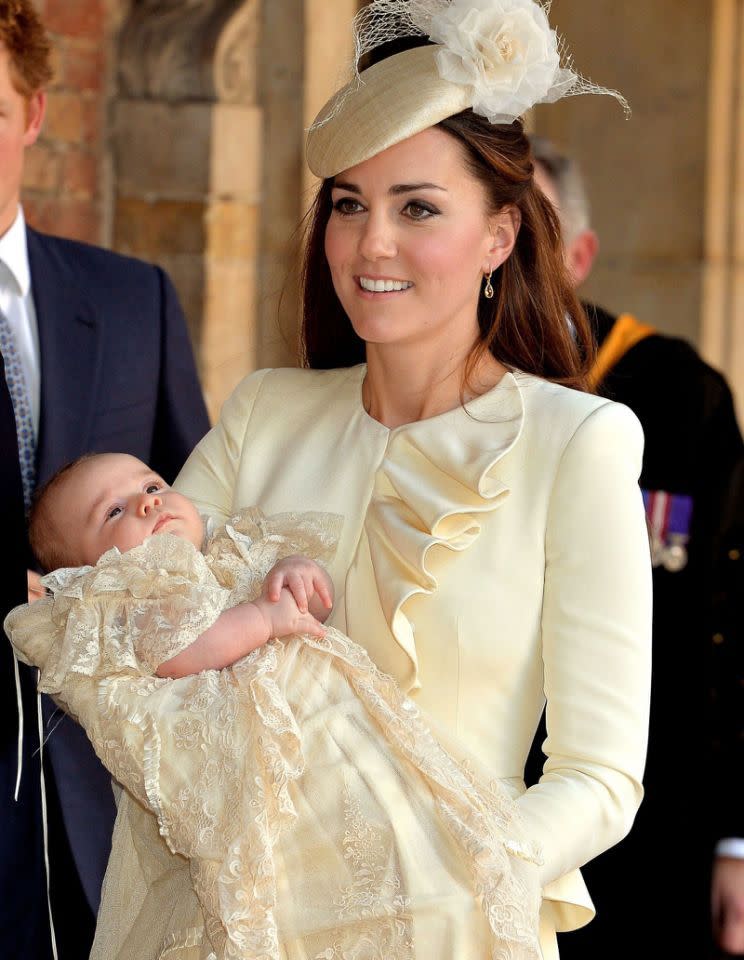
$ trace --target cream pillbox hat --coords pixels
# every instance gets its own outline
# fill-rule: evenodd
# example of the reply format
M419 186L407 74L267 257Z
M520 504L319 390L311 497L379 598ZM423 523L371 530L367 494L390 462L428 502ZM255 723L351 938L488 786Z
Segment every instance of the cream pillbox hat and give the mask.
M374 0L355 17L355 77L322 108L308 132L306 156L311 172L326 179L470 107L493 123L511 123L532 106L581 93L612 94L627 109L627 102L616 92L597 86L575 72L562 42L548 22L549 0ZM390 56L359 72L360 57L388 42L410 37L434 41Z
M472 100L467 87L441 79L437 69L436 58L437 46L429 45L405 51L373 65L362 74L363 83L351 92L346 87L329 101L319 115L307 138L307 161L311 171L320 177L329 177L349 168L471 106Z

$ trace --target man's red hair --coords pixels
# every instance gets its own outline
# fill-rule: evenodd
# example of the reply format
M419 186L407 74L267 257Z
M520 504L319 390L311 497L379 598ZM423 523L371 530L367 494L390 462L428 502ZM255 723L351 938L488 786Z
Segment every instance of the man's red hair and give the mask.
M9 54L11 80L17 92L27 99L45 87L51 80L53 73L51 66L51 45L43 24L31 0L0 0L0 44Z

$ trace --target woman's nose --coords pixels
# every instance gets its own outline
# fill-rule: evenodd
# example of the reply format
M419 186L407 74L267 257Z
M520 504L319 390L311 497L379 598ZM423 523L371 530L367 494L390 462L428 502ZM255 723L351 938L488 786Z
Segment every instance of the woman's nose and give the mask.
M381 259L389 259L397 254L397 245L393 227L383 214L371 214L367 217L360 240L359 252L367 261L375 261Z
M137 504L137 514L143 517L147 516L153 509L162 505L162 498L157 494L152 494L144 493L139 496Z

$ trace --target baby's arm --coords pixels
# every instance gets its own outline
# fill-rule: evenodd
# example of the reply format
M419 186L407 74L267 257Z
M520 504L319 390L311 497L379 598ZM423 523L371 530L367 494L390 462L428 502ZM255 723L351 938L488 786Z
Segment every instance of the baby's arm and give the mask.
M245 602L224 611L213 625L203 633L189 646L174 657L160 664L156 672L158 676L175 679L209 670L218 670L233 664L273 637L282 637L297 633L306 633L316 636L323 636L325 632L320 624L310 612L300 610L290 590L283 588L277 602L270 601L265 595L253 602Z

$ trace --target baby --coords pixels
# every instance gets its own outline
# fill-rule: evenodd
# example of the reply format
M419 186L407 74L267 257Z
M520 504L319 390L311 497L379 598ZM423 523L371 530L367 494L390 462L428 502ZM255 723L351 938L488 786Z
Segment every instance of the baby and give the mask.
M106 454L81 459L58 474L44 489L31 517L32 545L44 568L59 568L41 580L50 595L10 613L4 626L21 659L40 668L39 689L50 694L82 724L103 763L126 789L119 808L92 959L125 960L147 954L238 960L252 958L382 956L405 960L473 955L469 946L490 937L492 955L537 960L538 855L524 839L515 806L500 784L457 762L432 736L413 705L347 636L320 623L332 605L332 583L320 565L334 555L340 518L322 514L284 514L267 517L254 508L244 511L204 540L203 522L193 504L130 455ZM138 930L140 945L111 933ZM451 944L449 929L465 939Z
M205 540L204 523L192 501L170 488L154 471L133 456L122 454L100 454L81 458L56 473L37 494L29 519L29 538L36 557L45 573L60 568L94 566L105 553L114 548L121 554L143 544L148 537L167 533L188 542L201 551ZM261 594L254 602L241 602L220 614L215 623L178 655L157 666L157 675L174 678L231 665L268 640L304 632L318 637L325 634L318 620L325 620L332 605L333 582L314 561L298 556L280 560L267 577Z

